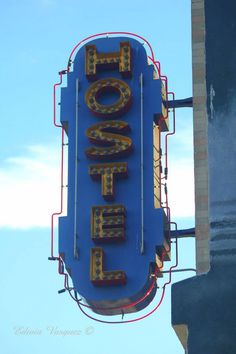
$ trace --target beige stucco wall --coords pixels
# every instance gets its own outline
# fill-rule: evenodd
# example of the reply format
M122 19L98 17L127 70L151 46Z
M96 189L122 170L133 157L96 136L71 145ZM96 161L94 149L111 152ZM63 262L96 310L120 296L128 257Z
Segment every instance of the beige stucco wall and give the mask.
M195 216L196 234L196 260L198 273L208 272L210 260L209 253L209 219L208 196L208 153L207 144L208 138L207 134L208 124L206 103L207 95L206 90L205 57L205 29L204 6L204 0L192 0L192 57L193 79L193 105L194 127L194 157L195 179L195 206L196 212Z

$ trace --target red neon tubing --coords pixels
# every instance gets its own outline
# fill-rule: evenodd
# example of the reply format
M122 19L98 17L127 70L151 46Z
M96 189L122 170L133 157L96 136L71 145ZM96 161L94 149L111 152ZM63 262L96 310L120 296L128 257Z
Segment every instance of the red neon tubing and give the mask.
M61 215L63 208L63 177L64 155L64 130L62 126L56 123L56 88L61 85L62 81L62 75L69 72L70 68L68 64L67 70L62 71L59 73L60 77L60 82L54 85L54 96L53 105L54 111L53 122L55 126L62 129L62 147L61 170L61 207L60 211L52 214L52 220L51 224L52 228L51 237L51 254L53 258L54 229L53 221L55 216ZM102 33L90 36L86 38L77 44L73 49L69 57L69 64L72 60L71 59L74 53L79 46L84 42L90 39L98 36L110 34L111 35L121 34L130 35L137 37L142 40L148 45L151 52L152 57L149 57L157 68L159 75L160 73L160 63L155 60L153 51L151 46L148 41L144 38L140 36L130 32L105 32L107 33ZM120 309L133 306L140 302L148 296L150 292L153 288L155 283L156 277L146 294L142 298L131 304L121 307L117 307ZM61 273L60 268L60 255L57 259L58 259L59 269L59 273L65 275L65 283L69 282L68 281L68 275L65 273ZM162 77L166 79L166 89L168 93L167 86L167 77ZM136 320L130 320L133 322ZM165 119L168 117L163 117ZM170 270L173 268L171 266ZM147 317L145 315L143 318ZM159 64L157 67L157 63ZM120 323L124 323L123 321ZM164 297L164 290L163 295ZM85 304L82 305L86 306ZM162 261L163 263L163 258ZM161 301L162 303L162 298ZM168 116L168 112L167 115Z
M166 152L165 157L166 163L165 161L165 166L168 170L168 140L169 136L174 135L176 130L176 124L175 111L175 107L173 110L173 131L167 134L166 133L165 140L165 152ZM168 92L168 94L171 94L173 98L173 100L175 100L175 96L174 92Z
M123 306L111 307L105 308L93 307L89 305L81 303L82 302L78 300L71 294L71 290L68 284L68 274L65 273L60 271L60 265L59 267L59 273L60 275L64 275L64 287L69 293L69 294L74 301L79 302L82 306L90 309L103 310L112 310L129 308L136 305L145 299L150 293L153 289L156 281L157 275L159 269L157 267L154 274L154 278L152 283L148 290L146 292L141 298L129 304ZM163 260L164 256L162 259L162 263L163 265Z
M61 128L61 171L60 178L61 182L60 191L60 211L58 212L54 212L51 216L51 258L56 259L60 258L59 257L55 257L54 254L54 217L57 216L61 215L63 211L63 182L64 162L64 130L62 126L62 125L57 124L56 119L56 88L62 84L62 72L59 73L60 77L60 81L53 86L53 123L56 128Z
M59 258L54 256L54 217L57 216L61 215L63 211L63 183L64 165L64 130L62 127L61 132L61 139L62 143L61 148L61 169L60 178L61 182L60 191L60 209L58 212L54 212L51 216L51 257L54 258ZM57 127L59 127L58 125Z
M58 83L54 84L53 89L53 122L54 126L58 128L62 128L62 125L57 124L56 121L56 91L57 87L61 85L62 83L62 72L59 73L60 77L60 81Z
M147 44L149 48L151 53L151 57L153 61L155 61L154 54L153 50L149 42L143 37L134 33L130 32L124 32L120 31L122 32L105 32L97 34L92 35L87 37L78 43L72 50L69 57L68 62L69 64L72 60L72 57L74 53L81 44L93 38L100 37L98 36L115 35L130 35L138 38L142 40ZM70 71L70 67L68 64L67 69L68 73Z
M80 303L78 301L77 303L81 312L87 317L97 322L107 324L123 324L136 322L148 317L149 316L151 315L159 308L163 301L165 293L166 286L170 284L172 280L172 270L178 266L178 242L176 237L176 264L171 267L170 270L169 277L169 281L164 284L161 297L158 303L154 308L154 309L144 315L134 319L125 321L107 321L98 319L86 313L82 308Z

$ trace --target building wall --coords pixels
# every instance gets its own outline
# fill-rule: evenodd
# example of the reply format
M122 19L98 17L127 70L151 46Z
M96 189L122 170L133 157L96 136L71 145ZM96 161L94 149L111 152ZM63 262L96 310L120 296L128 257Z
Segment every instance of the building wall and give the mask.
M229 354L236 353L236 327L235 323L236 313L235 299L236 295L236 278L235 274L236 258L236 189L235 185L236 175L236 31L236 0L192 0L193 76L194 111L194 135L196 230L197 275L172 285L172 323L185 349L187 354Z
M207 109L206 104L207 100L206 83L205 41L205 25L204 0L192 0L192 58L193 80L193 107L194 129L194 152L195 186L195 206L196 212L195 216L196 238L196 265L198 273L203 273L208 271L210 266L209 245L209 229L208 186L208 128Z

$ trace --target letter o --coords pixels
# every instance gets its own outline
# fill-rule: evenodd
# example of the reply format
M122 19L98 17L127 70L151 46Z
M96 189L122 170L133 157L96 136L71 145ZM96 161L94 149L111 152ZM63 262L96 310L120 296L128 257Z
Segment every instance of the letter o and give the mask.
M97 81L90 85L90 86L86 92L85 97L85 101L88 107L92 113L96 116L102 117L106 116L106 118L112 118L123 114L128 111L131 104L131 91L129 86L124 81L114 78L108 78L102 79ZM119 94L119 98L113 103L108 105L103 105L98 102L98 98L107 92L115 92Z

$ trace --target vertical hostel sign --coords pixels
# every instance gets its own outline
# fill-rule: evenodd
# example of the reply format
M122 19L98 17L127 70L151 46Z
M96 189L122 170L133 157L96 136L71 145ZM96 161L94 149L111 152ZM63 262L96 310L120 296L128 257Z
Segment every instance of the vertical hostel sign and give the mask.
M159 126L164 108L162 100L163 92L162 81L155 72L153 65L148 65L147 54L142 44L131 38L118 37L96 39L83 46L78 52L74 61L73 72L68 73L67 87L61 88L61 122L68 136L68 199L67 216L59 218L59 252L72 279L74 288L83 299L98 313L106 315L121 313L121 307L125 306L123 312L135 312L147 306L155 295L156 287L141 301L151 284L153 268L158 256L158 251L165 243L165 214L160 204Z

